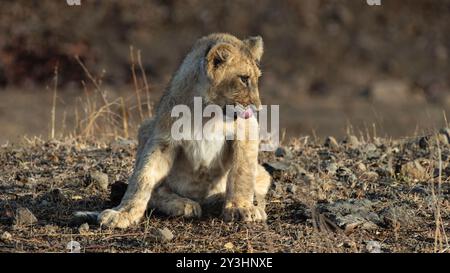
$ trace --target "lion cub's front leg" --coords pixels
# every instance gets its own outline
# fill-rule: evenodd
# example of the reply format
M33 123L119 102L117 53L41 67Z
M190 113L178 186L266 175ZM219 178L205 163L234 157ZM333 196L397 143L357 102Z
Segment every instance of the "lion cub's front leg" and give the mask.
M246 138L244 139L237 139L233 141L232 147L233 151L232 156L232 165L227 178L227 183L225 201L223 212L224 220L227 221L265 221L267 217L263 206L256 206L254 203L256 181L258 173L258 156L259 140ZM244 124L247 126L253 121L246 120ZM255 130L255 127L249 126L250 130Z
M126 228L138 222L144 214L153 189L169 172L175 156L174 149L168 144L164 144L150 139L142 148L138 153L134 171L131 177L125 194L121 202L117 207L103 211L98 217L98 222L102 225L114 228Z

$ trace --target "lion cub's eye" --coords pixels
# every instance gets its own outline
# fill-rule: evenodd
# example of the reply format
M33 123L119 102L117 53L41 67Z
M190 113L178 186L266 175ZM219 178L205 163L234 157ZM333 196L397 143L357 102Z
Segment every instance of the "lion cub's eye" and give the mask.
M249 76L242 75L240 76L239 77L240 81L246 86L248 86L249 80Z

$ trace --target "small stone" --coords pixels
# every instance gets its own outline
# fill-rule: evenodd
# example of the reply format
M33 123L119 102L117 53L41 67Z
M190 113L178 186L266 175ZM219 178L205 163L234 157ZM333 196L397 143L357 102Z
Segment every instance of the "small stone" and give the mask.
M109 183L108 175L104 173L97 171L93 171L91 172L90 173L90 178L91 180L98 189L107 191L106 190L108 189Z
M410 193L414 194L423 195L427 195L428 193L426 189L422 186L418 185L419 186L414 186L410 191Z
M162 229L158 228L156 229L152 232L153 238L160 242L166 242L171 241L174 237L173 233L166 227Z
M375 207L376 203L366 199L350 199L346 200L339 200L333 203L324 203L318 204L318 210L339 227L343 229L346 234L349 234L358 228L366 230L373 230L378 228L383 222L379 215L375 211Z
M282 147L278 147L275 152L275 156L278 157L285 157L286 155L286 149Z
M47 225L44 226L44 230L47 232L45 233L54 234L58 231L58 226L52 225L47 224Z
M368 182L377 182L379 178L379 174L376 172L368 171L370 172L367 172L363 173L363 174L360 178Z
M329 163L326 167L326 169L327 173L332 175L336 174L336 172L338 169L339 168L337 164L335 163Z
M282 184L278 182L274 182L273 185L273 195L275 198L279 198L283 196L284 196L284 190Z
M301 178L306 184L311 184L315 179L314 175L309 173L302 175Z
M384 209L379 213L383 221L383 225L391 228L395 228L399 226L407 227L415 224L416 220L415 211L405 206L391 206Z
M350 183L351 183L358 179L356 177L350 169L345 167L341 167L337 169L336 174L336 175L339 180L340 181Z
M377 241L368 241L366 244L366 249L368 253L382 253L381 246L381 244Z
M427 174L427 173L426 169L422 166L418 160L414 160L416 161L409 162L401 166L401 174L407 177L414 179L423 179Z
M80 234L84 234L88 232L89 230L89 224L87 223L83 223L85 224L80 225L78 229L78 230Z
M335 138L331 136L328 136L325 141L324 146L325 146L332 149L338 149L339 147L339 145Z
M35 224L38 220L37 219L31 211L26 208L19 208L16 210L15 219L15 225L18 226L26 226Z
M276 161L278 162L264 163L263 166L272 176L275 172L279 172L286 171L290 168L290 164L280 161Z
M345 138L344 142L348 147L355 148L359 147L361 143L360 142L357 137L353 135L350 135Z
M298 186L297 188L297 185L293 184L288 184L286 188L287 191L293 194L296 194L297 190Z
M234 248L234 244L230 242L228 242L224 244L225 249L229 250L233 250Z
M355 167L356 167L356 170L360 171L358 172L363 172L367 171L367 168L365 164L360 162L361 163L357 163Z
M55 189L53 189L49 194L50 197L52 202L58 203L62 202L66 200L66 196L64 194L61 189L57 188Z
M4 241L8 241L12 239L12 235L8 232L6 231L1 235L0 239Z

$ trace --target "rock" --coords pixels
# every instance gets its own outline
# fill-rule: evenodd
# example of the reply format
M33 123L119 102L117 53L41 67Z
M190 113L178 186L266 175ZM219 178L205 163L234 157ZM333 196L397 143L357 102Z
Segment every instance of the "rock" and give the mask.
M357 137L353 135L348 135L344 140L344 142L348 147L353 148L358 148L361 144Z
M360 179L365 180L365 181L373 183L378 181L379 177L379 174L377 172L369 171L370 172L365 172L361 175Z
M418 179L416 180L422 179L426 177L427 173L426 169L422 166L418 160L414 160L416 161L409 162L401 166L401 174L412 179Z
M409 93L410 87L408 84L403 81L397 80L381 80L383 81L378 81L374 83L370 89L370 96L374 102L378 103L394 105L398 105L411 100L410 91Z
M273 185L273 190L272 195L276 198L280 198L284 196L284 189L283 185L279 182L275 182L271 185Z
M12 239L12 235L8 232L6 231L1 235L0 239L4 241L8 241Z
M349 168L343 167L339 167L336 172L336 176L339 180L340 181L350 183L356 182L357 178Z
M277 162L265 163L264 162L263 167L272 175L276 173L276 172L280 172L287 171L291 166L289 163L281 161L275 161Z
M425 197L428 193L427 188L426 190L423 186L419 185L416 185L418 186L414 186L410 191L410 193L415 194L421 195L425 195Z
M294 194L296 194L298 188L297 185L293 184L289 184L286 186L286 190L291 193Z
M333 175L335 175L337 171L339 168L337 164L335 163L330 163L325 167L325 171L326 170L328 174Z
M89 224L87 223L83 223L83 224L79 226L78 230L80 234L84 234L88 232L89 230Z
M339 227L343 229L346 233L350 233L357 228L369 230L377 229L383 221L375 211L375 207L376 203L366 199L350 199L346 200L340 200L333 203L323 203L318 205L318 210Z
M378 147L382 146L383 144L382 139L378 137L374 137L373 139L373 143Z
M57 188L56 188L49 192L49 196L52 202L57 203L58 203L62 202L66 200L66 196L64 194L61 189Z
M366 165L360 162L355 165L356 170L360 172L364 172L368 170L367 169Z
M159 242L167 242L171 241L174 237L173 233L166 227L162 229L158 228L152 231L151 233L152 239L153 239Z
M331 136L328 136L325 141L324 146L325 146L331 149L335 150L339 148L339 145L335 138Z
M107 174L97 171L91 171L89 174L91 182L95 185L95 187L99 189L100 190L107 190L109 185L109 180Z
M380 242L376 241L368 241L366 244L366 251L369 253L382 253L381 246Z
M31 211L26 208L19 208L16 210L15 217L15 226L26 226L35 224L38 220L37 219Z
M234 245L233 243L229 242L228 242L224 244L224 248L228 250L233 250L235 246Z
M110 200L113 206L119 205L125 193L128 186L128 184L124 182L120 181L117 181L111 185Z
M287 153L286 149L282 147L278 147L275 151L275 156L278 157L284 157L288 154Z
M415 216L415 211L412 210L405 206L391 206L384 209L380 212L380 215L384 225L391 228L398 228L398 226L408 227L409 226L413 226L416 221Z
M363 147L361 151L365 156L365 157L367 160L371 160L380 158L381 154L381 151L379 151L376 145L372 143L369 143Z
M58 232L58 226L48 224L44 226L44 229L46 233L50 234L54 234Z

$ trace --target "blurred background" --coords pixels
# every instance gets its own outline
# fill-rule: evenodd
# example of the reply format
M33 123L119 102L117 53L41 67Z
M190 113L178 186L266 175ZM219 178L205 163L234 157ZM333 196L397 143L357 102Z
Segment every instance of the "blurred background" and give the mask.
M253 35L261 35L265 43L265 54L262 61L263 76L259 85L263 104L280 104L280 122L288 137L307 135L343 137L350 129L360 135L406 137L445 126L445 114L450 108L450 0L381 0L381 6L369 6L365 0L283 0L279 1L259 0L210 1L191 0L141 1L135 0L109 1L81 0L81 5L69 6L65 0L1 0L0 5L0 143L15 142L26 136L92 135L105 131L106 124L115 125L106 135L114 137L133 137L138 123L151 113L152 107L158 100L174 72L196 39L213 32L228 32L242 38Z

